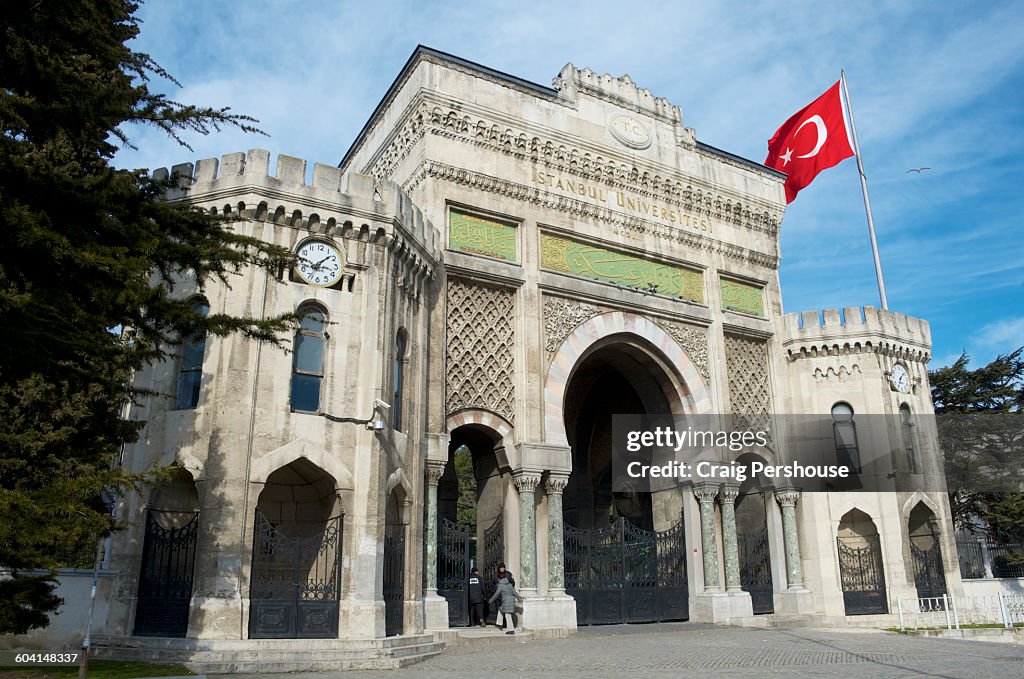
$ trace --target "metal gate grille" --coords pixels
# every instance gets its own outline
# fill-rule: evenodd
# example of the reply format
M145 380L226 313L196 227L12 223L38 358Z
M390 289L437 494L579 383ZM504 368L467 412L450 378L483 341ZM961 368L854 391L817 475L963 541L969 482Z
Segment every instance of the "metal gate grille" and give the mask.
M440 517L437 563L437 577L438 593L448 601L449 627L468 625L469 621L467 582L476 540L473 528L457 524L444 517Z
M483 554L479 555L480 563L480 572L486 600L493 594L492 584L496 578L498 564L504 561L504 555L505 549L504 545L503 516L499 515L492 524L484 532ZM497 606L492 606L487 610L486 615L488 622L493 622L496 618Z
M739 533L737 537L741 587L751 595L754 614L768 614L774 612L774 597L770 555L770 550L767 525L757 531L747 534Z
M404 526L398 526L402 530L395 536L386 536L384 540L383 579L383 596L385 607L385 628L386 636L401 635L404 630L404 572L405 550L405 533Z
M176 512L149 510L147 514L134 632L138 636L185 637L187 632L190 600L192 591L196 541L198 526L198 512ZM168 525L183 523L180 527L161 527L161 523Z
M567 525L564 529L565 573L566 591L577 601L577 621L580 625L679 620L688 619L688 594L685 555L685 536L682 522L669 530L658 532L642 530L621 517L607 528L595 529L580 529Z
M888 613L880 540L878 536L870 536L865 538L847 538L837 537L840 571L846 615L858 615Z
M250 602L249 638L336 638L338 629L338 610L340 582L340 560L342 529L341 516L330 518L316 534L306 537L289 537L257 510L254 533Z
M911 551L914 568L914 576L918 598L943 597L947 592L940 545L936 537L932 537L932 547L925 549L920 549L911 538L910 544Z

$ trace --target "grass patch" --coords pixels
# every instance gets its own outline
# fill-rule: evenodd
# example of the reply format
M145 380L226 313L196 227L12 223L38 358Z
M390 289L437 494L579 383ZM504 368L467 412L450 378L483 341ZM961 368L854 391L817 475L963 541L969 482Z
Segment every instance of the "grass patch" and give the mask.
M192 675L196 674L182 665L153 664L136 661L90 660L88 667L88 679L138 679L142 677L159 677ZM72 667L52 667L25 669L16 669L4 668L0 669L0 679L76 679L78 675L78 666Z

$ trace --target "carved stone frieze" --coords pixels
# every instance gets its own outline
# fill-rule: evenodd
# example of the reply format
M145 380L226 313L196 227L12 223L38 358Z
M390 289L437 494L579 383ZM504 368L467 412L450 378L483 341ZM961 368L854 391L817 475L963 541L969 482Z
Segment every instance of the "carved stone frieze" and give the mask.
M781 215L776 209L744 202L743 197L705 186L693 178L684 181L591 152L583 148L570 146L554 138L545 138L516 127L514 123L485 120L478 112L471 115L462 110L437 105L431 106L424 102L405 115L405 122L368 165L366 172L381 179L391 179L396 167L409 153L410 148L428 133L486 148L527 161L538 161L551 170L571 173L585 180L599 181L611 187L636 192L645 198L678 205L688 212L702 214L749 229L777 237Z
M602 309L589 304L549 297L545 297L543 306L545 337L545 347L548 354L553 354L571 332L583 322L602 313Z
M447 301L446 349L447 353L446 407L449 413L465 408L481 408L497 413L510 422L514 421L515 402L514 393L514 346L515 292L453 278L448 280Z

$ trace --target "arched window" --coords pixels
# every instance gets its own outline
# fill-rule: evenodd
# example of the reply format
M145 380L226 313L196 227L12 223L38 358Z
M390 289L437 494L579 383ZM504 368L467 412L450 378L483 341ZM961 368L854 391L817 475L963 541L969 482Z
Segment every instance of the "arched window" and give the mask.
M403 398L405 357L407 342L404 329L400 329L396 336L393 375L393 383L392 406L393 412L392 421L394 430L401 430L403 413L402 402Z
M900 406L900 414L902 438L908 466L909 472L913 474L918 473L918 468L917 459L914 442L913 430L914 424L911 411L909 405L905 403Z
M194 409L198 404L202 373L202 366L205 349L206 331L198 331L181 344L181 355L178 366L176 397L175 408L180 409ZM209 311L209 304L204 300L198 299L193 302L191 309L193 313L205 317Z
M320 408L321 387L324 375L324 361L327 318L325 313L316 307L310 306L300 309L302 316L299 330L295 336L293 351L293 370L291 388L291 407L292 411L311 412L318 412Z
M854 411L848 403L838 402L832 408L831 412L833 419L833 430L838 464L848 466L852 472L859 473L861 469L857 440L856 427L853 419Z

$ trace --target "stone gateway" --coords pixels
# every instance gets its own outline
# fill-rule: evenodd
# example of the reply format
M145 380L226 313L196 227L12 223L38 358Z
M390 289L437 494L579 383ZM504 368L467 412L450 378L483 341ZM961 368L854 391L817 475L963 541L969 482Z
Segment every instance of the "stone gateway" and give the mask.
M778 273L785 176L699 141L676 106L630 81L566 65L549 88L420 46L337 166L304 161L254 150L172 167L180 187L167 196L229 217L236 230L295 250L301 264L275 278L252 272L201 295L184 280L179 291L209 313L304 315L288 353L233 337L190 338L179 362L155 365L136 375L137 386L174 397L151 397L133 412L147 426L124 460L134 471L174 464L174 481L141 496L123 497L118 512L131 528L112 539L108 565L117 574L97 641L97 654L188 659L208 672L384 666L438 651L433 632L468 623L467 576L476 565L487 587L504 561L523 597L520 623L535 635L561 637L583 624L680 620L759 626L811 616L821 624L893 625L896 598L962 588L946 495L897 485L885 492L801 492L801 478L653 479L648 493L613 480L614 415L727 415L767 437L715 461L785 468L796 461L794 435L772 419L776 413L824 415L834 456L823 464L861 466L867 415L930 414L928 322L870 307L784 315ZM942 480L934 430L895 429L887 464L903 478ZM911 549L928 549L928 578L915 573Z

